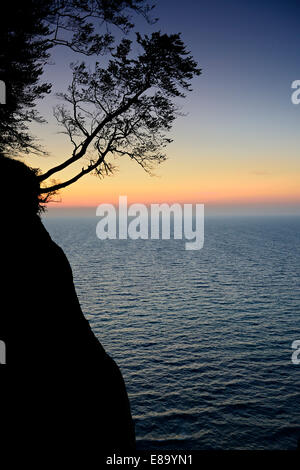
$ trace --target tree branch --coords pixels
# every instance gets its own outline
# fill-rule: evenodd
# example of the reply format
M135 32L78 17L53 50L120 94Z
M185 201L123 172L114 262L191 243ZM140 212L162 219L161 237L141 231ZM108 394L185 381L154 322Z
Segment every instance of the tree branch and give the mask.
M147 90L150 86L150 84L145 84L139 92L135 96L128 100L128 102L119 108L114 112L109 114L82 143L81 149L76 155L76 153L70 158L61 164L54 167L38 177L39 181L43 181L45 180L54 174L66 168L84 156L90 144L104 126L110 122L116 117L120 115L124 112L129 109L132 104L138 99L141 94Z
M111 146L115 138L116 129L115 130L104 152L101 152L100 157L96 161L91 163L87 168L82 168L81 172L76 175L70 179L64 182L56 184L52 186L44 188L40 188L40 193L53 193L72 184L77 181L85 175L96 169L103 162L107 173L108 173L109 165L105 163L105 158L107 154L111 151Z

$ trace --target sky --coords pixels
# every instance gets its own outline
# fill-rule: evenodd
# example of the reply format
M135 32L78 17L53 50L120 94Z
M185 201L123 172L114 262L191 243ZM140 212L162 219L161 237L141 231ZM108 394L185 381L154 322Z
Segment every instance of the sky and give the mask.
M129 202L155 203L159 202L204 203L206 207L226 212L255 213L300 213L300 161L299 157L300 137L300 106L291 102L291 83L300 78L299 57L300 51L299 28L300 6L298 1L214 0L158 0L153 15L160 19L154 26L150 26L141 18L137 18L134 30L147 33L156 30L169 33L181 32L184 41L201 68L203 74L193 80L192 91L181 103L183 116L177 119L170 136L173 140L166 150L168 160L155 171L156 176L151 177L137 164L126 159L115 161L119 168L116 174L102 180L90 175L60 192L51 206L55 208L95 207L104 202L117 203L119 195L127 195ZM70 154L71 147L65 135L58 134L59 129L52 115L52 107L58 103L54 92L66 90L71 78L68 63L75 59L73 53L57 48L52 59L55 64L47 67L44 78L53 82L53 94L42 101L40 109L48 120L48 124L41 127L33 126L33 130L41 139L41 143L49 150L50 156L41 158L33 156L27 158L27 163L45 170L65 160ZM75 174L81 163L60 176L62 180Z

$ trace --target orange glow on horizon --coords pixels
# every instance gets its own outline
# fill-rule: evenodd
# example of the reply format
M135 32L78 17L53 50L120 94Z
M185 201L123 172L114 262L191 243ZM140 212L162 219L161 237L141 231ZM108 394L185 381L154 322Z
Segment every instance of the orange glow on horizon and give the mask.
M222 173L195 172L190 174L189 178L181 175L167 174L157 178L152 178L142 173L134 178L130 175L118 175L100 181L90 175L86 180L62 190L57 197L58 202L49 203L49 207L95 207L102 203L118 204L119 195L127 195L128 204L137 203L149 204L154 203L202 203L210 205L222 205L277 204L300 204L300 195L299 178L297 174L258 175L247 172L238 172L231 169L226 174Z
M278 205L300 205L300 194L294 196L284 194L278 195L268 194L261 195L245 194L240 196L234 193L225 195L206 194L202 197L194 195L182 195L182 198L175 194L173 198L170 194L156 194L152 196L145 194L128 194L121 192L118 194L106 194L99 197L87 197L87 195L73 195L69 197L62 196L61 200L54 202L50 202L47 206L57 208L86 207L96 207L100 204L107 203L118 205L119 200L119 196L127 196L128 205L135 203L140 203L148 205L152 203L165 203L169 204L178 203L188 203L199 204L224 206L239 205L243 205L247 206L253 204L267 205L271 204Z
M261 205L285 205L300 206L300 187L299 183L300 169L298 153L292 152L289 156L289 165L279 151L267 153L262 158L259 154L255 155L247 148L243 149L243 153L238 155L234 148L221 149L219 153L204 148L200 150L177 147L170 150L170 158L155 171L156 177L151 177L132 161L128 160L118 160L119 170L115 175L100 180L94 176L88 175L69 187L62 189L56 197L57 202L52 202L47 206L54 208L96 207L102 203L118 204L119 195L127 195L128 204L137 203L143 203L148 205L152 203L202 203L206 205L230 206L235 205L247 206L252 204ZM64 160L62 157L54 161L52 157L34 162L44 170ZM73 176L81 167L81 162L74 168L69 168L62 174L58 175L58 181L64 181Z

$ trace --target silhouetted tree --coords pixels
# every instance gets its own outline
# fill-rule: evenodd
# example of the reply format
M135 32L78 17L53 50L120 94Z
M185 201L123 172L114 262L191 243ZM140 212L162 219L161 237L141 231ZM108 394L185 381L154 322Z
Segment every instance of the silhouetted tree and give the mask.
M50 44L65 46L76 52L82 53L86 55L101 54L108 51L113 45L114 41L114 37L109 31L99 34L99 28L103 25L116 25L125 35L134 25L128 12L129 11L140 14L150 23L149 14L153 8L144 0L51 0L50 5L49 13L47 16L46 21L50 27L51 33L47 39Z
M32 121L43 121L42 117L37 113L35 106L37 101L50 91L52 85L48 83L38 83L49 54L50 44L41 39L49 33L49 29L42 21L47 13L47 2L38 2L34 0L29 0L22 2L8 1L1 10L0 21L0 79L4 81L6 86L6 104L0 105L0 151L4 153L15 153L20 151L33 152L40 150L35 140L28 130L28 124Z
M140 164L146 171L151 171L154 165L163 162L166 158L163 149L171 140L166 135L178 113L173 98L185 96L183 92L190 89L190 80L201 73L196 63L186 50L179 34L168 35L157 32L148 37L137 34L137 43L144 51L136 57L132 56L132 42L123 38L105 69L97 61L94 71L90 71L84 63L73 65L73 81L67 92L59 95L68 103L56 107L55 115L59 123L63 126L73 145L72 156L40 177L40 182L45 180L84 157L89 149L94 150L88 165L72 178L63 182L55 182L41 189L42 193L52 192L72 184L86 174L92 172L101 177L113 171L114 167L107 159L109 155L126 156Z
M7 36L6 53L1 55L0 68L9 87L8 104L0 108L2 114L1 125L0 151L4 153L13 150L32 152L41 150L28 130L28 125L32 120L43 121L35 109L36 101L50 91L52 84L46 83L39 84L39 80L50 54L51 47L64 46L78 53L90 56L109 53L111 57L106 68L97 61L93 72L83 63L73 64L73 80L67 92L59 95L68 103L57 107L54 114L73 144L73 150L69 158L40 176L41 193L50 194L73 183L86 174L92 172L99 176L111 173L114 167L108 159L110 155L127 156L138 163L147 171L151 172L152 168L166 159L163 149L171 140L166 135L178 113L173 98L185 97L184 92L190 89L190 80L201 71L186 49L178 33L169 35L156 32L147 37L137 33L135 45L142 51L137 55L133 53L132 41L125 38L115 48L113 35L108 32L101 34L100 24L113 24L126 33L134 26L126 10L141 14L149 21L150 6L142 0L48 0L44 2L29 0L19 5L13 15L14 1L6 14L7 24L2 34ZM46 180L87 155L92 150L89 162L78 174L66 181L58 182L52 179L45 184Z
M1 11L0 20L0 79L5 82L7 90L7 97L6 104L0 106L0 151L6 154L20 152L38 152L42 150L35 138L30 134L28 125L33 121L45 122L36 109L37 101L51 90L51 83L39 83L44 67L47 62L52 47L60 45L86 55L100 54L112 49L114 39L112 34L108 32L100 35L97 31L103 23L116 25L126 34L133 26L127 11L131 11L141 14L148 19L148 14L152 8L142 0L79 0L10 0Z

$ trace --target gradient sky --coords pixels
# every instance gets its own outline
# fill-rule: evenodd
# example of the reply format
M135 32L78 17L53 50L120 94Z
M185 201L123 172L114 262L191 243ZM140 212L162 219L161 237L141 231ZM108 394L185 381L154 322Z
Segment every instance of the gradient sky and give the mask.
M300 50L299 29L300 5L298 1L279 1L273 0L253 1L225 0L196 1L158 0L154 13L159 19L155 26L149 26L140 17L136 22L136 30L147 32L159 29L164 32L181 32L184 41L202 69L202 75L193 81L193 90L182 103L182 111L188 115L178 119L171 134L174 141L167 149L168 161L157 169L156 176L151 178L136 164L128 160L118 161L119 171L113 176L100 181L95 176L87 176L69 188L62 190L59 196L60 204L54 203L54 207L73 206L96 206L103 202L118 202L118 195L127 195L130 202L196 202L226 208L240 207L241 211L273 208L286 212L298 211L300 204L300 162L299 155L300 133L300 107L291 103L291 82L300 78L299 58ZM33 166L39 166L45 170L68 157L71 149L66 136L57 134L57 126L52 116L52 107L57 101L54 94L41 102L40 110L50 120L47 126L33 128L51 154L46 158L28 157L27 162ZM53 92L65 90L70 80L69 64L75 56L61 48L57 49L53 58L56 64L47 67L45 78L54 82ZM60 178L68 177L76 173L76 165L73 170L65 172Z

